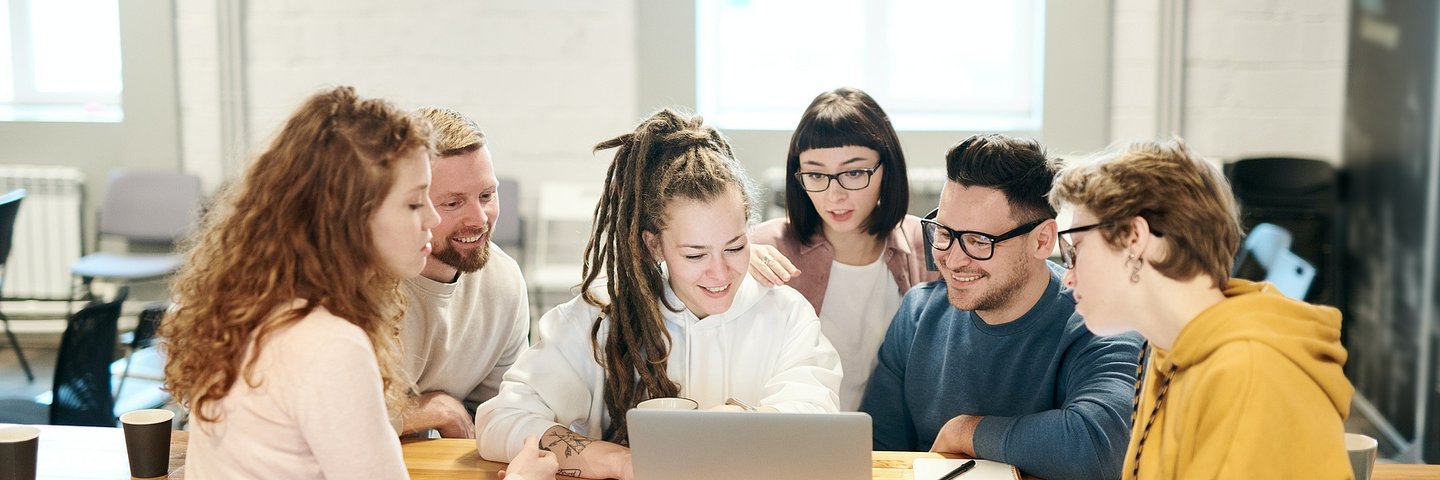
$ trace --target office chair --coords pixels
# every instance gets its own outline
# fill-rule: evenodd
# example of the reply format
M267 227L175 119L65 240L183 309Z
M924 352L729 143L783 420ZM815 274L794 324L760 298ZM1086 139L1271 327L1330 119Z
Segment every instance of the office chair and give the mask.
M0 292L3 292L4 272L13 244L14 227L21 202L28 192L24 189L17 189L0 196ZM18 340L11 328L10 320L0 311L0 319L3 323L6 335L17 356L28 382L34 382L34 376Z
M131 248L148 246L169 250L175 242L189 232L194 223L201 198L201 185L198 176L168 172L118 172L111 175L99 216L97 238L97 251L100 238L108 235L124 239ZM177 270L182 260L177 253L114 253L98 251L82 257L71 265L72 275L80 277L85 290L83 298L91 298L90 284L96 278L114 279L124 283L161 278Z
M110 302L93 301L71 316L62 337L56 363L52 401L49 413L50 423L56 425L103 426L112 427L116 424L109 366L114 356L117 327L122 305L128 293L128 287L122 287Z

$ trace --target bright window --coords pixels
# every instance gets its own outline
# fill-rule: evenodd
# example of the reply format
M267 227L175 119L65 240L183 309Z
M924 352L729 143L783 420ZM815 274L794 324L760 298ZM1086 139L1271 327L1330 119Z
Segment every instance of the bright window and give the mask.
M755 130L790 130L815 94L841 86L859 87L877 98L900 130L989 131L1040 130L1042 121L1044 0L697 0L697 108L708 120L723 128Z
M120 103L122 88L118 0L0 0L0 120L23 121L69 121L118 122L124 118Z

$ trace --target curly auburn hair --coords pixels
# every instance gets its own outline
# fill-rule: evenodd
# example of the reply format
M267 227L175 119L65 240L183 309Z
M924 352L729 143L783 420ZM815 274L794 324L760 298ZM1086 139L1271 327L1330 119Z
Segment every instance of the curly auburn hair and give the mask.
M201 419L216 423L222 416L214 402L223 398L240 378L253 387L260 383L253 369L268 336L322 307L361 328L371 340L383 382L387 407L393 413L404 405L397 339L404 301L396 278L384 269L368 226L394 181L396 163L419 149L432 150L429 123L401 111L384 100L359 98L352 87L340 87L313 95L290 117L267 151L250 165L239 183L226 190L187 245L187 259L171 285L177 304L162 324L169 359L165 369L166 388ZM306 301L299 307L291 307L297 299Z

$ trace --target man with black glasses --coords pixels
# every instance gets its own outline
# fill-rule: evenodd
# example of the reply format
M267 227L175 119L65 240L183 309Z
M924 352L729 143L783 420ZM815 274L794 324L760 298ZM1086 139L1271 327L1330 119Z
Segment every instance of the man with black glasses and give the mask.
M1014 464L1026 473L1049 479L1086 478L1119 478L1129 434L1140 341L1134 334L1100 338L1090 333L1075 310L1076 298L1061 284L1062 268L1047 261L1057 239L1056 213L1045 198L1058 167L1036 142L991 134L968 137L950 149L946 156L948 180L942 191L939 208L921 222L943 280L919 285L907 293L885 336L861 409L873 417L875 450L926 450L960 454Z

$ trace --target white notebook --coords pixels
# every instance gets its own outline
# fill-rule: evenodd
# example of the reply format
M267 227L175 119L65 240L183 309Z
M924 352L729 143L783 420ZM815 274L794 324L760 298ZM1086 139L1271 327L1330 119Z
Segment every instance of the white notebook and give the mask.
M954 480L1020 480L1020 474L1017 468L1008 464L986 460L976 460L976 466ZM969 460L965 459L919 458L913 463L914 480L937 480Z

